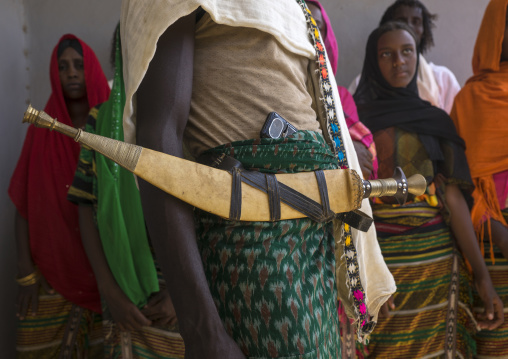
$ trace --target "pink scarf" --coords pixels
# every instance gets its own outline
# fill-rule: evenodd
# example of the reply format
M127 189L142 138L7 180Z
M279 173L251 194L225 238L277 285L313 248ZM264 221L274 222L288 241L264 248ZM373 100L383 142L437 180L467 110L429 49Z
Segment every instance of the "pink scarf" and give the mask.
M378 167L377 154L372 134L370 131L359 119L356 106L353 97L345 87L338 86L338 90L344 113L349 132L353 141L357 141L361 142L366 146L373 156L373 176L376 176ZM323 36L327 54L335 76L337 74L338 60L339 54L337 41L329 18L322 5L316 0L306 0L307 3L310 3L318 7L321 11L322 17L325 24L325 34L320 34Z

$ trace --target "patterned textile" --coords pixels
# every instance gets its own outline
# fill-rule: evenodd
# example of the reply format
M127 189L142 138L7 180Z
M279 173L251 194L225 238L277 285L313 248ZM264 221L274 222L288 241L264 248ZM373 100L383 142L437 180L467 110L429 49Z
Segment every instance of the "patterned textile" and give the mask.
M104 347L104 354L106 358L152 358L163 359L183 358L185 350L183 341L178 330L178 325L159 327L146 327L138 331L126 332L120 332L113 322L106 303L102 301L103 320L102 329L105 338ZM73 202L92 205L95 218L97 214L97 189L95 157L95 151L83 145L80 155L78 165L73 183L68 192L68 199ZM90 133L95 133L98 113L101 107L99 104L90 111L85 130ZM158 270L158 278L160 286L164 286L162 275Z
M318 67L319 83L326 120L326 128L328 132L328 136L332 139L332 149L335 154L340 168L349 168L340 126L337 116L332 85L330 81L330 74L327 60L328 56L324 47L317 24L313 17L304 0L296 0L301 7L306 18L309 29L310 38L314 46ZM350 226L346 224L342 227L342 233L336 235L339 239L340 244L344 246L343 250L345 254L344 258L347 271L347 285L350 291L357 321L357 333L360 341L364 341L365 336L371 333L376 323L372 321L367 308L365 291L360 279L357 251L352 239L352 234ZM340 238L344 238L343 242Z
M287 220L276 222L232 222L197 210L196 218L197 234L205 270L211 292L226 329L249 358L337 358L340 354L340 343L336 302L334 240L332 232L332 223L316 223L309 219ZM212 149L208 153L225 153L241 161L246 169L274 173L290 173L337 168L336 158L322 137L312 132L300 131L292 137L279 140L261 139L235 142Z
M66 300L59 294L50 295L42 294L39 298L39 304L36 316L31 316L31 309L29 308L25 319L18 322L16 347L18 359L58 358L62 350L67 349L67 355L62 358L82 358L86 355L90 358L102 358L103 346L103 340L101 329L102 316L79 307ZM78 324L75 332L66 330L73 319ZM70 343L65 348L63 343Z
M316 53L316 57L319 65L320 89L324 99L322 102L324 106L327 118L328 132L334 143L334 151L337 155L340 168L349 168L345 153L344 144L341 137L341 130L335 110L335 105L332 86L330 82L329 76L334 74L329 71L326 60L327 58L326 50L322 42L317 24L312 17L311 12L308 8L304 0L296 0L302 8L306 17L309 28L310 37L314 46Z
M378 239L385 259L396 281L397 291L394 295L395 310L389 318L379 318L377 326L371 337L368 349L372 358L418 358L451 357L472 358L475 353L475 345L472 335L475 325L470 308L472 301L470 278L462 259L456 250L448 227L439 213L439 209L422 202L407 205L403 207L381 204L373 206Z
M504 306L505 321L500 327L493 331L479 331L475 337L477 343L477 359L500 358L508 358L508 267L508 260L504 258L499 249L495 245L491 247L488 239L484 239L485 253L485 260L495 289L502 301ZM474 297L475 311L483 311L483 307L482 302L477 293L474 291ZM508 209L506 209L501 212L508 222ZM492 262L490 253L494 253L495 264Z

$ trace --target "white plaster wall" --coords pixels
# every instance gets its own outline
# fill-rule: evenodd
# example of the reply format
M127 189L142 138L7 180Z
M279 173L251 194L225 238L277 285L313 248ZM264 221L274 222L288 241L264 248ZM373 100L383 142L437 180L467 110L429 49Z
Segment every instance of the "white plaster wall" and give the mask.
M471 62L473 49L478 29L488 0L421 0L432 13L437 13L438 17L434 31L435 46L428 51L426 58L436 64L449 67L456 76L461 85L472 75ZM363 63L367 38L371 31L377 27L383 13L395 0L320 0L330 17L339 45L339 65L337 77L339 84L347 87L355 76L360 73Z
M14 279L16 272L16 261L14 235L14 207L6 194L9 182L20 152L27 126L21 123L22 116L29 101L38 109L43 109L50 94L49 71L49 62L52 50L61 36L66 33L72 33L79 37L94 49L108 78L113 74L109 64L110 43L115 26L119 20L121 0L43 0L0 0L0 7L0 73L0 156L2 168L0 176L0 358L15 358L15 301L16 287Z
M14 358L15 325L16 321L14 304L16 285L14 279L16 272L14 229L14 208L7 194L10 176L15 166L24 136L25 129L20 126L21 120L28 96L28 79L26 49L26 28L22 0L3 0L0 4L0 35L2 51L0 51L0 161L2 168L0 179L0 297L0 358Z

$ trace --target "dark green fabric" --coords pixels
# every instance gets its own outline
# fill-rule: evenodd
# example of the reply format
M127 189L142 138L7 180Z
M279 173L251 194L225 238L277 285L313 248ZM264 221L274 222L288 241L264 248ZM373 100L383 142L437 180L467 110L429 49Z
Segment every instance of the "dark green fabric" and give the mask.
M139 194L133 174L96 152L97 180L97 197L98 201L97 216L97 223L104 250L108 263L117 282L132 302L138 306L143 306L151 294L159 290L156 271L153 258L149 246ZM117 30L115 76L113 86L109 100L101 106L97 121L97 134L118 140L123 141L123 131L122 120L125 101L125 95L122 71L122 60L119 39L119 32Z
M340 343L336 300L334 240L331 223L318 223L306 218L273 222L234 222L200 211L196 211L197 237L209 286L225 328L249 358L306 358L340 358ZM212 149L208 153L225 153L241 161L246 169L274 173L293 173L338 168L337 160L322 136L314 132L300 131L292 137L280 140L260 139L235 142Z

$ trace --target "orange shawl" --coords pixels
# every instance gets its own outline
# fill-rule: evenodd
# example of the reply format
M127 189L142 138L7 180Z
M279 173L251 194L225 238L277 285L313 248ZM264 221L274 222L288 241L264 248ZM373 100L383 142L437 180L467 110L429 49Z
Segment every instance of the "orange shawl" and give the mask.
M474 226L480 237L485 223L488 223L488 230L490 234L490 222L485 220L492 218L506 225L497 198L495 186L492 175L508 170L508 62L500 62L503 41L506 21L506 12L508 0L491 0L487 7L480 27L473 54L473 75L456 97L451 114L459 134L466 141L466 154L474 183L476 187L473 195L475 202L471 213Z

